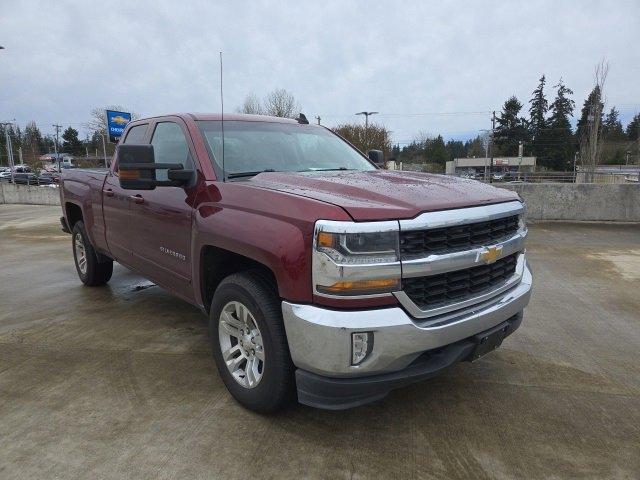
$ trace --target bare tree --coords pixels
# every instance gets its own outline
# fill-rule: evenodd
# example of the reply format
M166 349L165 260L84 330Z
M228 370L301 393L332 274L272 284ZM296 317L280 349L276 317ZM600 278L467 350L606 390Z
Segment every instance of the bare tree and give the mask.
M264 111L259 99L255 93L252 93L246 96L242 106L237 109L238 113L250 114L263 115Z
M604 91L604 87L608 73L609 67L608 63L603 59L596 65L594 75L594 90L598 93L589 106L588 119L588 126L580 141L580 157L582 165L584 169L586 182L593 182L596 168L600 155L602 147L600 139L601 133L601 124L602 112L605 104Z
M104 107L97 107L92 109L90 113L90 120L82 125L92 132L96 132L105 133L107 129L105 110L109 110L131 112L132 120L140 119L140 115L119 105L111 105Z
M348 123L339 125L331 129L346 139L362 152L365 153L369 150L374 149L384 150L383 151L387 159L392 147L391 143L390 132L384 126L375 124L369 124L367 131L364 125L353 123Z
M267 115L282 117L293 118L299 109L299 106L293 95L288 92L284 89L275 89L266 97L265 101L264 110Z

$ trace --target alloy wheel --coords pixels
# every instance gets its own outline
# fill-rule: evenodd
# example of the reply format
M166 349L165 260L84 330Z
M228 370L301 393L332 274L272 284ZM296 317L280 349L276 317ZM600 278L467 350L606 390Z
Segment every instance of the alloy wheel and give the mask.
M253 388L258 385L263 376L265 361L262 336L255 319L253 315L245 305L237 301L233 301L226 304L220 313L218 329L220 346L224 362L232 376L240 385L246 388Z

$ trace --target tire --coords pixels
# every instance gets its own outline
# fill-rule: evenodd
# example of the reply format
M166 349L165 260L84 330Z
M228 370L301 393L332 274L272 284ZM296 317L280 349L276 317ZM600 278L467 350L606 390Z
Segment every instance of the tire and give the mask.
M75 266L80 279L86 286L98 286L106 284L111 278L113 270L113 261L111 260L100 262L96 253L88 238L83 221L77 221L72 230L72 246Z
M247 271L228 276L220 283L213 297L210 313L210 334L214 358L221 377L232 396L241 404L251 410L261 413L273 413L286 407L295 396L294 366L291 360L282 317L280 300L273 283L258 271ZM230 323L221 324L221 318L234 321L242 318L237 314L238 304L247 308L249 329L244 331L249 335L249 331L254 332L253 323L259 331L254 344L253 336L249 342L246 336L240 335L244 340L237 339L234 347L233 337L229 335L229 328L237 332ZM244 361L245 376L242 375L242 366L233 374L226 362L243 364L241 358L245 352ZM247 369L250 359L257 363L256 369ZM258 347L262 347L263 362L260 364ZM236 349L237 358L229 357L229 351ZM255 356L251 354L253 345L256 345ZM222 347L227 338L231 341L231 346L227 343ZM253 376L254 386L248 385ZM223 347L227 357L227 362L223 356ZM256 381L257 374L261 377Z

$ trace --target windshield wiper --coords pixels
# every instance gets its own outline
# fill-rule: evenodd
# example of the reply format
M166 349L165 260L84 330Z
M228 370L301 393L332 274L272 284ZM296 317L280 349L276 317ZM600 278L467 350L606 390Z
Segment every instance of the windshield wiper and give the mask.
M313 168L302 171L343 171L354 170L356 169L352 169L342 166L343 167L327 168Z
M228 174L226 178L230 179L235 178L239 178L253 176L257 175L264 172L276 172L276 170L269 168L270 169L266 169L258 171L238 172L236 172Z

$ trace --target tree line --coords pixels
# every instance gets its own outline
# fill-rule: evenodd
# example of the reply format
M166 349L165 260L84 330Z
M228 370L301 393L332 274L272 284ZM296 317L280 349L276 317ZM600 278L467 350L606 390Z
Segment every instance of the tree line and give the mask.
M495 128L492 135L488 132L467 140L444 140L443 136L420 134L406 146L393 145L389 130L382 124L370 124L367 128L359 122L343 123L331 128L363 152L373 149L384 150L386 158L407 163L429 164L436 170L443 170L446 162L455 158L494 156L517 156L522 143L524 156L535 156L539 166L552 170L571 170L575 159L582 165L609 164L624 164L640 134L640 114L636 114L625 127L615 106L604 112L603 89L608 67L602 62L597 68L595 85L585 101L574 129L572 123L575 107L573 92L561 79L552 87L555 95L551 103L547 98L547 76L542 75L528 102L528 116L521 114L524 106L516 96L509 97L495 118ZM58 146L59 152L77 156L102 156L102 136L106 131L105 109L131 111L117 105L91 109L89 120L82 125L90 132L81 140L78 130L68 125L63 131ZM24 163L36 163L42 154L53 152L55 140L52 134L43 135L35 122L31 121L22 129L17 125L0 124L0 163L6 164L5 130L9 133L17 163L20 149ZM250 93L236 110L243 113L295 118L301 109L292 94L283 89L275 89L262 100ZM107 155L112 155L115 146L107 143ZM140 117L134 112L133 119Z
M538 165L550 170L568 171L573 169L574 161L581 165L593 167L597 164L625 164L630 151L637 155L635 144L638 140L640 124L640 114L636 114L624 128L617 109L614 105L605 114L603 98L603 86L608 68L603 62L596 69L596 83L584 103L574 130L571 120L574 114L575 103L572 98L573 92L561 79L553 87L555 94L553 101L549 102L546 91L547 83L546 76L542 75L528 102L528 117L520 114L524 106L516 96L509 97L496 117L492 142L488 134L463 142L451 140L445 143L441 135L419 137L405 147L394 146L394 153L398 160L410 163L429 163L443 167L446 161L462 157L483 157L490 154L494 156L517 156L522 143L524 156L536 156Z
M37 164L41 155L55 152L55 135L51 134L43 135L35 121L28 121L23 129L18 124L0 124L0 164L8 165L5 139L8 131L14 154L14 164L19 163L20 151L22 152L22 159L24 163L32 165ZM94 156L103 156L103 150L102 135L106 135L106 123L105 110L130 111L120 106L113 105L101 108L94 108L90 111L89 120L81 125L89 132L81 140L79 130L70 126L64 126L59 136L57 148L59 153L68 154L75 157ZM112 155L116 146L107 142L105 146L107 155ZM132 118L139 118L138 114L132 112Z

